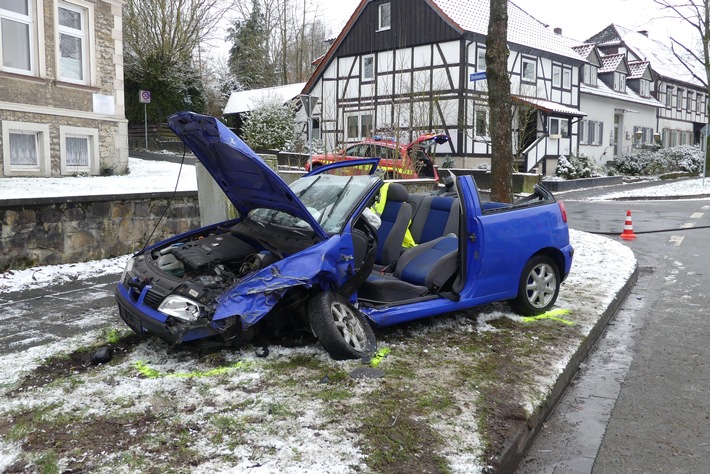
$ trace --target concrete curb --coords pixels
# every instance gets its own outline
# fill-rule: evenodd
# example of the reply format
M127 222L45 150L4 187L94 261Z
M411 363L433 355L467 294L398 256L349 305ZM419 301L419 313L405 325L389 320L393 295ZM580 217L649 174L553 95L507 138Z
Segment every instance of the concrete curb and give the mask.
M587 357L611 320L615 316L637 281L639 272L637 264L629 278L624 285L617 293L613 300L601 316L569 361L567 365L553 386L548 399L539 406L537 411L528 421L527 427L523 427L507 441L501 452L497 473L502 474L513 473L524 458L538 433L564 394L567 388L577 373L581 364Z

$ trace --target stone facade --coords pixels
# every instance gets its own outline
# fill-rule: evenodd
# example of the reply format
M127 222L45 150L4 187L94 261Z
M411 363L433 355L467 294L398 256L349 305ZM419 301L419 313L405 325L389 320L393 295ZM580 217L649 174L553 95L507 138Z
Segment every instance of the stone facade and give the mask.
M171 193L159 193L148 195L102 196L8 200L0 202L0 271L39 265L69 263L120 256L139 250L144 246L199 227L200 223L197 192L181 192L170 203Z
M54 176L80 174L122 174L127 172L128 156L128 130L125 112L123 64L122 17L123 0L32 0L28 3L33 7L41 5L41 9L30 8L30 18L34 21L30 41L35 54L31 58L31 69L26 71L6 68L0 63L0 163L0 176ZM83 45L83 79L76 81L66 80L58 71L59 61L57 8L63 7L81 13L81 24L86 36ZM9 163L9 133L28 133L37 135L40 165L35 170ZM74 168L66 163L66 134L88 139L89 165Z

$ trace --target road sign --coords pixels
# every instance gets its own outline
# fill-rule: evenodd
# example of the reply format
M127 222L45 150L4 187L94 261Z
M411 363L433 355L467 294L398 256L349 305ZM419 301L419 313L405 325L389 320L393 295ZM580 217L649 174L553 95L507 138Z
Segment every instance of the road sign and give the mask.
M471 73L470 76L470 82L473 82L486 79L486 73L484 70L483 72Z
M139 102L142 103L147 104L151 102L151 92L147 90L140 90L139 93Z

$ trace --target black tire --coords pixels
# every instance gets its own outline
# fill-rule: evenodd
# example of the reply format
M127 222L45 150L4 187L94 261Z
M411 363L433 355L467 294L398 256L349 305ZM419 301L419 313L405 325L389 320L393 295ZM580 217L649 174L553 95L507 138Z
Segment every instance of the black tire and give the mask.
M322 346L334 360L356 359L374 353L376 346L375 335L363 314L349 303L346 298L335 292L327 291L316 294L308 303L309 320L311 328Z
M511 308L519 314L527 316L545 313L552 308L558 296L561 281L558 267L556 263L550 256L538 255L531 258L525 265L520 278L517 298L509 301Z

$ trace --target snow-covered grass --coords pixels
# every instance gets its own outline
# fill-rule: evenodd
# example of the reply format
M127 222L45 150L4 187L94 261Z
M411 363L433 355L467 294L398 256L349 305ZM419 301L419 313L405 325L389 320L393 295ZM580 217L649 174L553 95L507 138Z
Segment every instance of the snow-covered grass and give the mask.
M613 192L590 198L590 200L610 200L624 198L652 198L675 197L706 197L710 196L710 178L699 178L695 179L687 179L670 182L666 184L632 189L625 191Z
M0 185L0 200L7 199L51 197L96 195L105 195L173 191L179 176L177 191L197 191L195 165L183 165L180 171L180 164L168 162L144 160L129 157L129 174L121 176L84 176L53 178L42 178L22 177L2 178Z
M523 321L501 303L376 332L380 346L391 350L378 367L386 373L383 379L350 379L348 372L362 366L359 361L333 362L315 341L289 347L271 344L267 358L256 357L254 347L206 354L173 350L157 339L122 344L126 352L107 365L78 367L45 384L25 378L36 368L67 359L66 354L107 343L109 332L96 331L0 358L0 421L0 434L0 462L0 470L18 466L26 470L40 470L38 466L101 472L134 472L167 469L179 472L332 473L442 470L457 473L483 472L500 449L492 433L508 434L516 416L530 416L550 394L550 390L583 340L634 270L636 262L631 250L614 240L570 230L576 252L572 272L563 286L556 307L570 311L562 317L574 324L568 325L551 320ZM20 272L4 277L6 288L28 288L45 283ZM78 279L105 265L119 271L120 261L84 263L73 269ZM112 321L120 336L128 333L112 311L97 310L93 317ZM45 267L34 269L35 274L55 275L63 272Z

